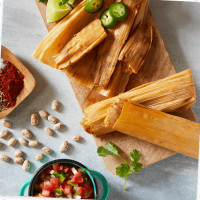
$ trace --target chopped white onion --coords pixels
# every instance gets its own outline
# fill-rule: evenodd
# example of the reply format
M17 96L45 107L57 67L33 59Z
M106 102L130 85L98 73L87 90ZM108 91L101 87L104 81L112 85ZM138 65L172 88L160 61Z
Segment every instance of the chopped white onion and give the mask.
M52 170L51 169L50 174L53 174L54 172L54 170Z
M81 199L81 196L75 194L74 196L73 194L73 198L76 199Z
M71 171L74 173L72 174L77 174L78 173L76 169L73 167L72 166Z

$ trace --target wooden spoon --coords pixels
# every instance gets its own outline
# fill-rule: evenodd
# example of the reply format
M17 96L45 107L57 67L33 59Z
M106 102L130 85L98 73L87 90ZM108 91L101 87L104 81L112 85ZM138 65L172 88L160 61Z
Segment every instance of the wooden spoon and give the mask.
M1 55L2 59L6 60L12 63L24 76L24 87L21 92L17 98L16 104L14 107L8 108L8 109L1 112L0 113L0 119L4 118L5 117L9 114L25 99L33 90L35 88L36 82L33 76L23 64L11 53L8 49L3 46L1 48Z

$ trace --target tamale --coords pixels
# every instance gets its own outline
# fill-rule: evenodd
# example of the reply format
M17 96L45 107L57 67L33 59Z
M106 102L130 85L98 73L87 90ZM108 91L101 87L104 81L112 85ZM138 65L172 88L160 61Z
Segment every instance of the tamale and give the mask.
M132 29L132 31L135 31L135 29L139 24L141 22L145 23L146 19L147 11L148 13L149 4L149 0L142 0L139 6L136 18L135 19Z
M124 102L124 104L120 115L116 122L112 128L112 129L120 132L137 138L157 145L179 153L198 159L199 149L199 144L200 124L183 118L161 112L147 107L139 104L135 104L128 102Z
M185 109L189 107L187 105L191 106L195 101L195 97L196 99L194 84L191 72L189 69L184 71L162 79L139 86L127 92L121 94L115 97L101 101L95 104L89 106L84 109L84 114L85 116L81 124L85 129L88 132L95 135L100 135L113 131L108 127L106 128L104 123L109 107L114 103L119 100L129 100L133 102L140 103L147 106L161 111L168 112L173 111L179 109Z
M140 69L143 64L148 53L151 47L152 41L152 36L153 38L152 31L153 33L152 27L145 24L141 22L136 29L133 34L129 39L125 45L119 56L119 60L125 62L127 65L127 73L134 73L136 74Z
M128 83L130 77L131 76L124 71L124 69L127 67L124 67L125 63L118 61L117 65L113 74L112 75L108 85L107 86L102 88L103 87L94 87L93 89L94 91L99 93L103 95L104 96L109 97L113 97L123 92L124 92L125 89Z
M112 97L124 92L125 89L128 83L130 76L133 72L126 63L118 61L117 65L115 69L107 86L105 87L95 87L94 90L95 91L107 97ZM149 0L143 0L138 2L139 7L132 29L133 32L140 22L145 22L146 16L148 10Z
M96 18L100 16L101 12L98 12L93 14L89 13L85 10L84 6L87 0L83 0L80 4L75 7L70 13L53 28L39 45L33 54L33 57L50 66L55 68L56 66L55 61L54 63L54 58L65 46L71 39L75 34L79 32L92 21ZM115 0L109 0L105 1L104 6L102 10L110 6L114 1Z
M135 17L137 13L137 6L138 6L135 1L125 0L122 1L126 4L128 10L128 14L127 18L115 27L114 28L109 30L109 33L107 39L102 43L99 51L100 55L98 57L97 68L97 72L95 76L95 86L98 86L103 87L107 86L116 66L120 52L124 45L127 39L135 19Z
M101 23L100 19L96 19L89 24L78 33L71 39L57 56L56 55L55 61L58 67L57 68L61 70L62 69L66 68L79 60L87 53L89 52L96 46L106 38L107 34Z
M106 32L108 35L106 39L91 52L86 55L78 62L73 65L68 67L65 72L68 76L73 77L73 79L86 87L91 88L95 86L106 87L115 69L118 59L119 54L124 44L128 37L131 28L134 21L135 16L137 12L137 5L136 0L124 0L123 2L128 6L129 12L128 17L124 21L120 22L114 27ZM100 81L101 83L96 83Z

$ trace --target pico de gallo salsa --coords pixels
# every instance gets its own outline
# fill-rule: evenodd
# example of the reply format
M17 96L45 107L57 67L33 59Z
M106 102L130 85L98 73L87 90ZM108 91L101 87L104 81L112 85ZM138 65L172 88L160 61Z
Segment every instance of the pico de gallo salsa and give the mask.
M42 171L34 187L34 191L35 197L43 197L60 198L81 199L93 199L94 197L94 190L90 178L86 172L86 171L81 168L77 167L76 165L56 163Z

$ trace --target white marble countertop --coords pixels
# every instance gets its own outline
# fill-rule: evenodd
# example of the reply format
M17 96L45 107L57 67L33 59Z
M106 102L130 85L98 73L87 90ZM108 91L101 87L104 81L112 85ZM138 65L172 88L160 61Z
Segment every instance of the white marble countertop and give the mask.
M139 174L131 176L127 183L127 191L123 191L123 187L124 179L111 174L106 170L101 158L97 156L95 143L90 135L85 134L79 123L82 118L82 114L78 104L65 74L57 71L43 64L31 57L34 50L47 33L47 32L35 3L34 0L4 0L4 7L3 30L2 44L11 50L24 64L32 73L36 79L37 85L33 92L14 112L9 115L8 119L12 121L14 125L10 130L15 138L21 137L21 130L25 128L31 129L35 137L44 145L51 147L54 153L46 159L51 160L57 158L68 158L80 161L91 169L95 169L103 174L108 180L110 187L110 191L109 200L119 200L123 199L130 200L196 200L197 168L197 160L178 154L172 157L157 163L142 170ZM164 2L156 0L152 0L150 4L151 9L170 54L177 71L181 71L189 67L193 73L196 86L197 98L197 103L192 107L199 122L200 120L200 60L200 3ZM0 163L0 195L18 195L18 190L25 180L31 176L43 164L35 161L35 155L41 150L19 146L15 148L7 147L0 151L14 158L15 149L20 149L25 152L26 156L32 163L33 168L30 173L23 172L19 165L12 163L10 164ZM66 126L61 132L57 132L55 137L49 137L44 132L45 126L52 126L46 121L42 120L38 127L31 127L30 122L30 113L37 112L41 109L45 109L60 119ZM69 150L66 154L60 154L58 148L63 140L67 140L71 143ZM55 99L59 100L62 104L60 112L51 111L51 102ZM72 141L72 136L79 133L84 139L82 143L76 143ZM6 139L1 141L7 143Z

